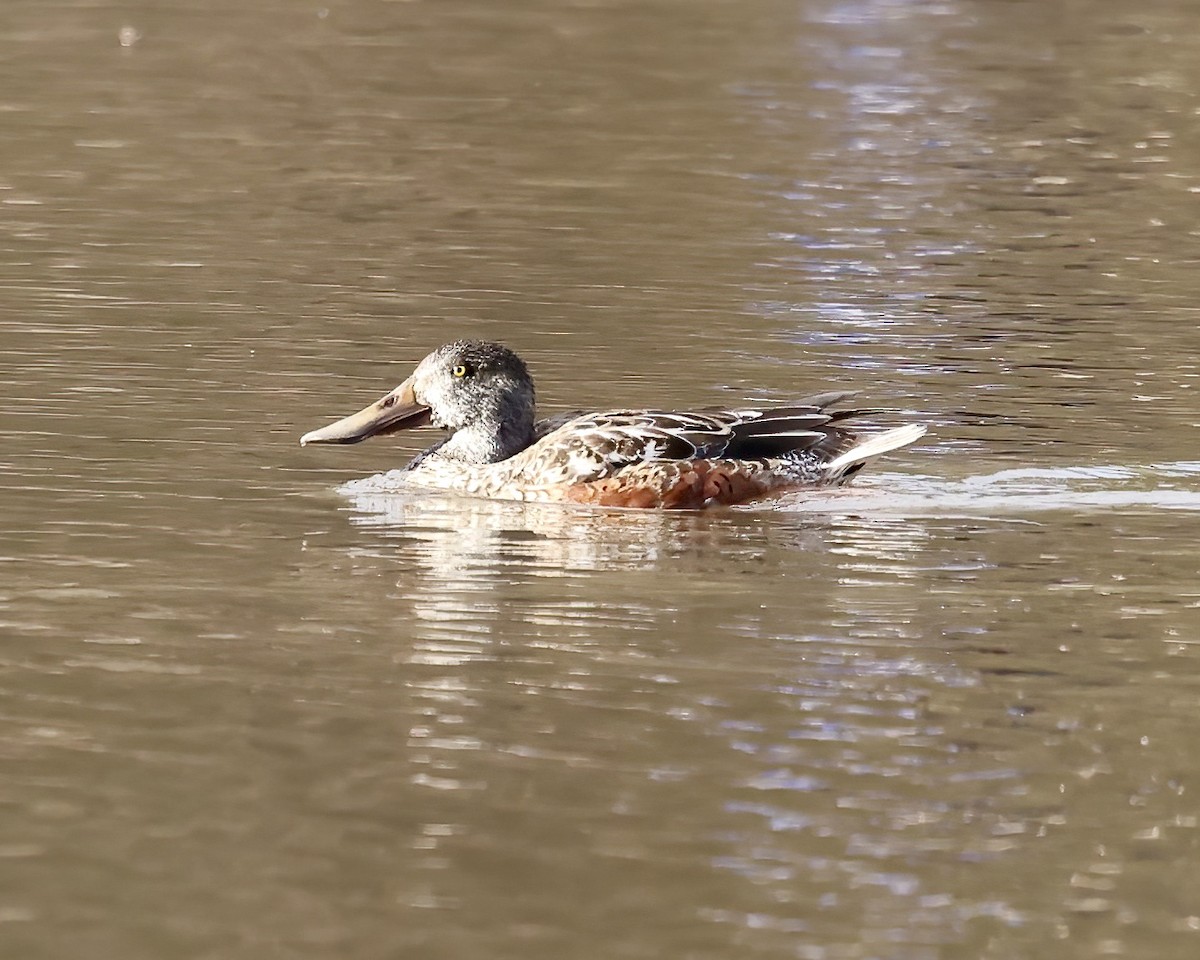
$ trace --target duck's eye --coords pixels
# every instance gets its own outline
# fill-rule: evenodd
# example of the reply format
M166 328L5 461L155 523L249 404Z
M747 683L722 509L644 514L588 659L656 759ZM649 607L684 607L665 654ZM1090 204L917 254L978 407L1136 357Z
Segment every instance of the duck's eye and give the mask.
M452 375L456 378L464 378L470 375L472 371L468 365L462 364L457 364L451 369Z

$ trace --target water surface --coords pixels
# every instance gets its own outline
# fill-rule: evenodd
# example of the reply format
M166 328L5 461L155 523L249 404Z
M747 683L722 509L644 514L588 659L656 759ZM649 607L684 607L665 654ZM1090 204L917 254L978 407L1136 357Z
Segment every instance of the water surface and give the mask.
M1200 52L1191 5L877 0L654 3L124 3L10 0L0 27L0 727L0 939L13 957L698 958L1190 958L1200 949L1197 813L1200 605L1197 355ZM543 408L744 402L846 387L931 433L845 491L738 510L666 516L377 493L344 483L395 467L433 437L413 434L345 448L299 449L299 434L382 395L436 344L456 336L502 337L530 361Z

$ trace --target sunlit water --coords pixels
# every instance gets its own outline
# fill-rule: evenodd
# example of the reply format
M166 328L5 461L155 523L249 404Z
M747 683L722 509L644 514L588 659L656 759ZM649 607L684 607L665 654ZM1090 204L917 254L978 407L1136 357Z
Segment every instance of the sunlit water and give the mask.
M876 0L660 4L207 3L199 7L12 0L0 20L0 758L0 955L27 958L776 958L1188 958L1200 951L1197 715L1200 608L1196 223L1198 44L1192 5ZM381 396L436 344L461 335L503 338L529 360L543 409L710 405L854 388L888 420L929 425L922 442L877 462L852 487L730 510L667 514L469 500L374 482L434 439L429 431L337 449L299 449L299 434Z

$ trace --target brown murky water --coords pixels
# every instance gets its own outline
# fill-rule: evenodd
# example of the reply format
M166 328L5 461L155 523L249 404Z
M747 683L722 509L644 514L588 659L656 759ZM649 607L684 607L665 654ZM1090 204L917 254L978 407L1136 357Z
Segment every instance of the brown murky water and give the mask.
M1200 575L1200 123L1200 38L1193 4L862 0L515 3L7 1L0 16L0 754L0 941L11 958L739 958L1189 958L1200 955ZM298 434L381 395L435 344L459 335L505 338L529 359L546 412L574 405L714 403L848 386L932 432L845 493L710 515L628 515L339 489L345 481L397 466L431 436L301 451Z

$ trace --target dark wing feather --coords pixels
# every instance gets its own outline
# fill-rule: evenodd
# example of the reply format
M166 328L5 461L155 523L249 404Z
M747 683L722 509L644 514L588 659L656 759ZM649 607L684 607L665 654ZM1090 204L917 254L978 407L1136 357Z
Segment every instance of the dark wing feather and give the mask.
M733 437L725 456L749 459L784 456L805 451L832 457L850 446L856 438L852 431L831 425L866 412L858 409L828 410L829 406L855 395L848 392L830 392L801 399L785 406L733 411L741 418L733 429Z
M541 484L588 482L605 478L632 464L656 461L684 461L718 455L727 445L735 417L725 414L701 414L622 410L577 416L564 423L558 418L539 423L536 428L539 440L512 458L510 466L515 476L529 478L523 482Z
M855 410L828 411L824 408L851 395L844 393L826 393L775 408L711 409L689 412L619 410L540 421L535 429L540 441L518 456L520 469L540 478L560 477L567 483L601 479L635 463L723 459L766 459L809 451L830 458L853 444L854 436L849 430L831 425L860 413Z

